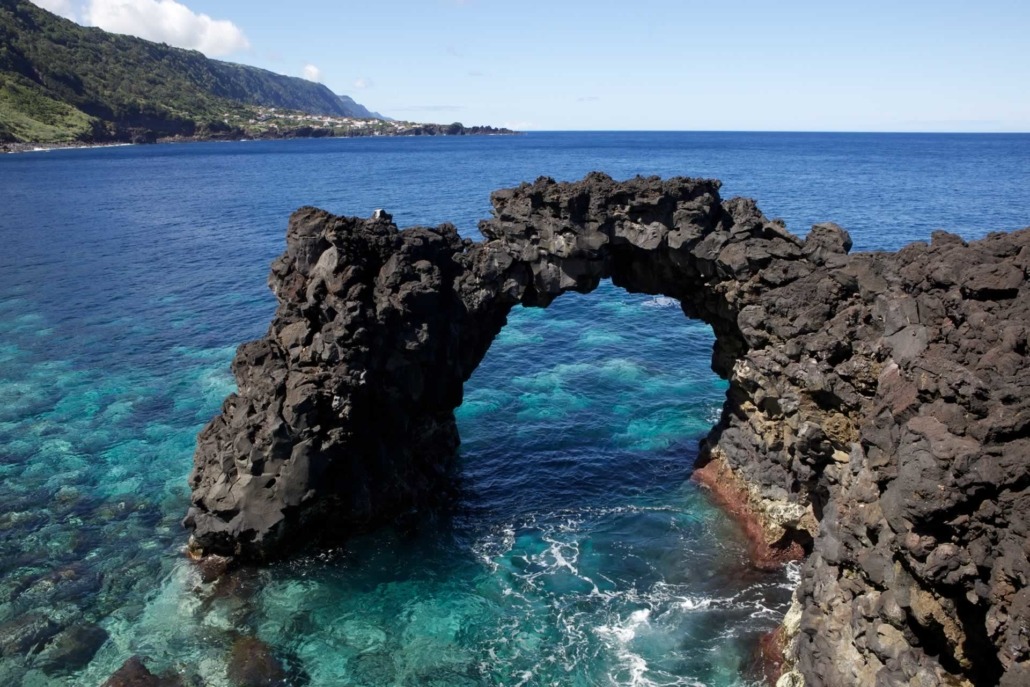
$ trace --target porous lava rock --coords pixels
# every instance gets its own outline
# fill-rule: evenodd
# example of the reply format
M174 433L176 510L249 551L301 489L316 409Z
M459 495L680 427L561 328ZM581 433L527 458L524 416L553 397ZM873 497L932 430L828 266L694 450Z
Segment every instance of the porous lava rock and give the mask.
M480 223L483 242L463 241L452 226L399 230L383 211L368 219L340 218L310 207L296 211L289 222L286 253L274 262L269 282L280 303L266 338L240 346L233 367L239 387L198 438L187 519L192 553L262 561L323 537L336 537L422 507L451 489L458 438L453 415L467 380L516 305L544 307L566 291L589 292L605 277L628 290L677 298L686 316L710 323L716 337L711 367L730 382L721 418L703 444L694 476L745 523L759 565L803 557L801 584L776 642L785 651L782 685L1030 685L1028 526L1030 522L1030 378L1027 357L1029 229L970 242L943 232L894 253L849 253L852 239L836 224L817 224L802 241L745 199L722 200L714 180L638 178L620 183L595 172L576 184L545 179L492 194L493 217Z

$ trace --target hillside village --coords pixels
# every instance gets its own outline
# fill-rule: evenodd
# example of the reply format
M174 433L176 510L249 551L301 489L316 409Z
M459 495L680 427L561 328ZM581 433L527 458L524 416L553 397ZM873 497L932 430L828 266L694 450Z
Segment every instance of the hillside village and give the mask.
M346 117L308 113L272 107L259 106L245 110L224 113L223 121L231 131L241 132L244 137L257 138L393 136L488 134L510 134L515 132L506 129L490 127L467 127L457 122L449 124L428 124L382 119Z

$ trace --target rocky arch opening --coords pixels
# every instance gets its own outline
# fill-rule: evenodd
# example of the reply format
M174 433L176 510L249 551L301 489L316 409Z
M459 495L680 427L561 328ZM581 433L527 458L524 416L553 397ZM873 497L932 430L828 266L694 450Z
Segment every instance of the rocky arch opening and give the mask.
M604 281L597 290L588 295L569 294L546 308L517 308L466 385L463 403L456 411L461 438L461 480L475 503L503 504L530 509L628 501L645 491L671 490L689 477L700 440L717 420L727 386L709 368L713 335L705 324L685 318L676 300L628 293Z

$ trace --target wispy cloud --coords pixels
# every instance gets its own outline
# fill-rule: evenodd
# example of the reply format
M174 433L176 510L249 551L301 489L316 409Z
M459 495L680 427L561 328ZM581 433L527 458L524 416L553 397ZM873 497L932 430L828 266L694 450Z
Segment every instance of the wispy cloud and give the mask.
M356 89L362 90L371 88L374 86L374 82L370 78L366 77L360 77L355 79L352 86Z
M74 21L78 19L78 12L75 4L70 0L32 0L34 4L55 14L65 17Z
M316 66L312 64L306 64L303 69L303 78L315 82L320 83L322 79L321 70Z
M600 98L596 96L583 96L577 98L577 102L585 103L588 102L597 102Z
M200 14L173 0L90 0L85 12L85 18L88 23L109 31L137 36L149 40L167 43L174 46L198 50L210 56L221 56L249 48L249 42L241 29L229 20L216 20L205 14Z
M489 76L488 73L476 70L472 70L466 73L469 77L478 78L484 78Z

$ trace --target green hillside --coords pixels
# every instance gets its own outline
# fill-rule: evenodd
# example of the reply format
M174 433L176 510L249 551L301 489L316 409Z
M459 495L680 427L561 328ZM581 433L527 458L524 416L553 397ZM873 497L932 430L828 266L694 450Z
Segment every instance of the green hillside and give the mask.
M208 59L200 53L81 26L43 10L25 0L0 0L0 141L36 142L153 140L163 136L189 136L231 133L234 123L252 117L256 107L277 108L324 115L343 116L347 114L339 98L323 85L255 68Z

